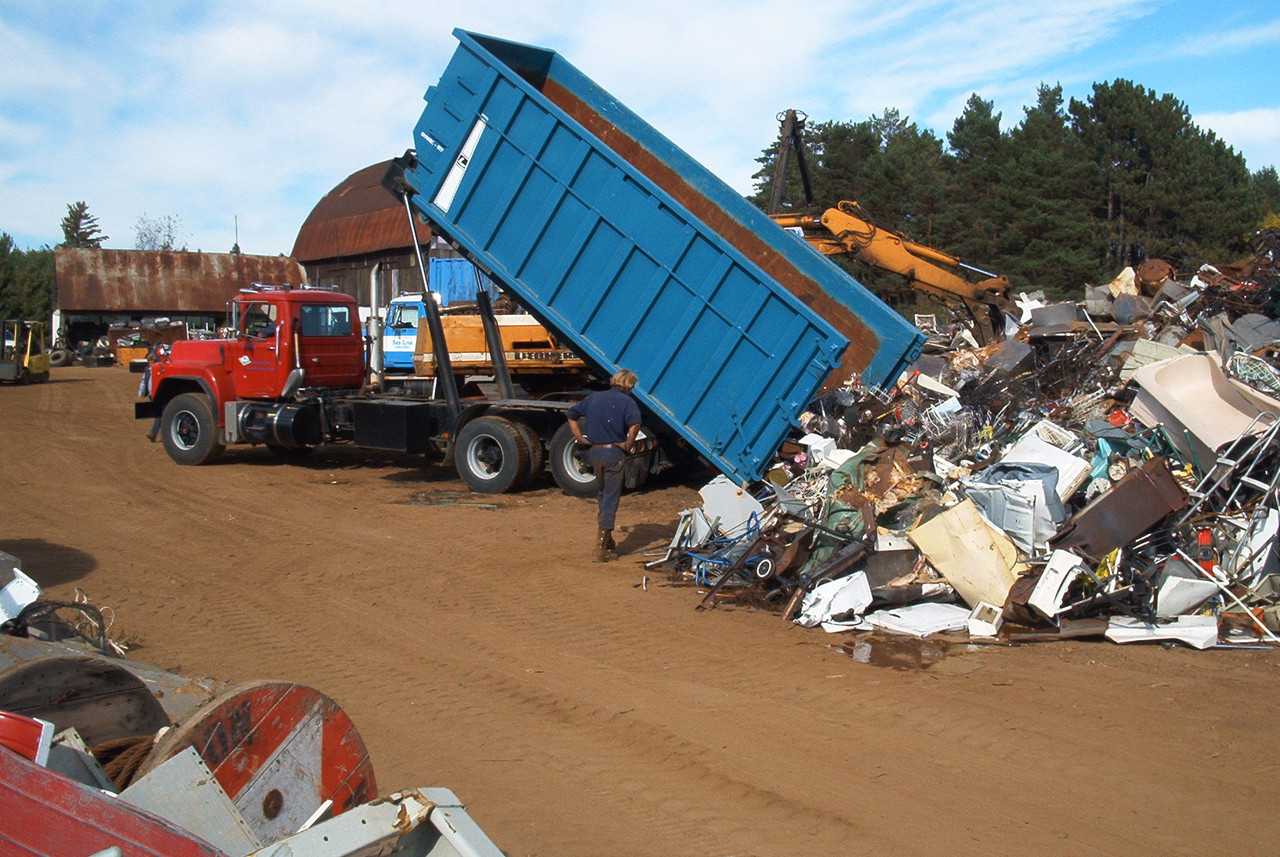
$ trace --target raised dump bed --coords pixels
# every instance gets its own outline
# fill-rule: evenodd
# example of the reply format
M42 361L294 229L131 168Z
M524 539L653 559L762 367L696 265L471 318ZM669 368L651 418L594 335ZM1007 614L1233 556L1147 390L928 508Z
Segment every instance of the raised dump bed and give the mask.
M923 335L857 282L775 223L553 51L456 30L460 43L415 129L416 160L405 170L417 210L586 358L606 371L630 367L641 379L635 393L650 410L735 481L756 480L813 396L855 377L868 386L888 386L920 352Z

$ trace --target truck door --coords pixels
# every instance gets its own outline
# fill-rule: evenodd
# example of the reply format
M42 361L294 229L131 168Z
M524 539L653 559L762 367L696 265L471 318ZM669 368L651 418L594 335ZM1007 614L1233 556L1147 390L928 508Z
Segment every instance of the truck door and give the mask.
M281 333L277 305L266 301L241 301L235 307L236 314L233 319L237 332L237 342L242 350L241 354L230 362L237 395L246 398L276 398L292 365L282 366L279 358Z
M417 341L421 304L415 302L393 303L389 309L383 339L384 366L388 371L412 374L414 369L413 358Z
M366 373L364 343L350 306L343 304L316 304L303 304L298 307L298 360L306 374L305 384L309 386L358 387L363 383Z

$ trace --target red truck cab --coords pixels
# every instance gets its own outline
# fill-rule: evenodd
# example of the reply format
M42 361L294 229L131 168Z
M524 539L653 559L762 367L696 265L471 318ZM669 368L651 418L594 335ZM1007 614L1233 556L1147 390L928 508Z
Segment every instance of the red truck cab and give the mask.
M307 393L359 390L366 378L365 350L355 299L345 294L309 288L261 287L245 290L230 302L226 339L180 341L157 350L143 378L134 417L154 419L152 437L159 435L175 462L200 465L216 458L227 443L260 442L283 448L303 448L322 442L323 424L318 406L303 406Z

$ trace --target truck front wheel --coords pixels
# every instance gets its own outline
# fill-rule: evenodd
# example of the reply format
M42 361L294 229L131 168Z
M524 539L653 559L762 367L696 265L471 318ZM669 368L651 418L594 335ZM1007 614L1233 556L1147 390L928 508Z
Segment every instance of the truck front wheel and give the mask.
M218 430L208 397L198 393L185 393L174 398L164 408L161 420L161 433L165 450L175 462L182 465L202 465L214 461L221 455L225 448L218 436Z
M523 436L512 421L498 417L480 417L467 424L458 434L455 464L460 476L473 492L488 494L503 493L528 479L530 454Z
M599 491L598 481L588 460L588 448L578 444L571 428L566 424L558 429L552 439L549 452L552 474L558 486L568 494L581 497L596 497Z

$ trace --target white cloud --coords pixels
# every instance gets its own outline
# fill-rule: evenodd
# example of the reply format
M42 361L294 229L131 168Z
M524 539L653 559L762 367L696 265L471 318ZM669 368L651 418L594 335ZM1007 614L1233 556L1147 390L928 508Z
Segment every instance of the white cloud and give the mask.
M302 222L320 197L353 171L408 148L425 89L437 81L455 47L453 27L552 48L740 192L749 192L756 157L777 135L776 113L802 108L815 120L861 120L890 106L944 136L972 91L996 102L1007 127L1019 121L1039 82L1083 85L1123 73L1151 13L1168 5L1157 0L994 0L980 4L951 0L904 0L895 4L833 0L821 6L782 7L771 0L654 0L642 6L545 0L514 4L500 0L386 0L374 9L344 0L270 0L173 5L116 0L109 4L76 4L73 16L60 4L9 0L0 14L0 212L0 230L53 244L67 203L85 199L115 246L131 246L138 216L178 215L191 234L188 246L217 251L230 247L236 215L246 252L287 253ZM1258 163L1275 163L1276 112L1252 100L1253 111L1203 113L1196 118ZM1249 37L1243 18L1223 24L1224 39Z
M1194 120L1201 128L1212 129L1217 136L1244 156L1250 170L1255 172L1267 166L1280 166L1280 107L1250 109L1232 112L1211 112L1195 115Z
M1265 22L1249 19L1229 28L1209 27L1186 38L1175 50L1182 55L1219 57L1258 47L1275 47L1280 45L1280 20Z
M1105 0L1029 3L1018 0L1002 0L994 3L972 4L963 3L933 4L937 19L908 30L894 32L892 39L849 47L848 54L857 57L856 73L843 88L843 105L851 118L879 113L886 107L897 107L904 115L915 116L926 110L923 121L945 133L972 92L992 101L1016 82L1019 86L1032 71L1049 69L1059 61L1113 38L1123 24L1150 11L1150 0ZM1025 103L1034 103L1035 86L1031 86ZM1006 115L1005 120L1015 122L1021 117Z

